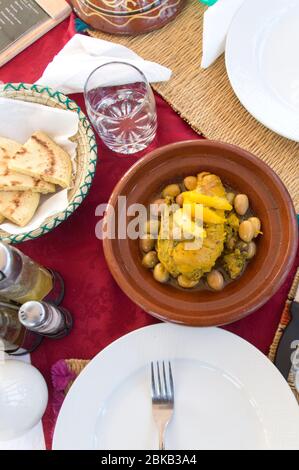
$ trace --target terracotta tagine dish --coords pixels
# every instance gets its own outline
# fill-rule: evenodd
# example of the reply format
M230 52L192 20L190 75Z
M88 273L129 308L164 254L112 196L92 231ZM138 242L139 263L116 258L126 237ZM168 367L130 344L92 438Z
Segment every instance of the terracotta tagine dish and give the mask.
M241 274L221 290L213 290L198 286L191 289L183 289L170 280L161 284L155 279L151 270L144 267L143 263L144 259L140 249L140 240L132 237L107 237L103 240L105 256L110 270L116 281L129 298L150 314L162 320L193 326L211 326L227 324L238 320L255 311L272 297L285 280L294 262L298 244L298 233L296 215L291 199L284 185L275 173L259 158L238 147L215 141L200 140L176 143L159 148L148 154L133 165L114 188L109 202L116 214L115 227L127 227L133 217L127 216L127 221L118 221L119 208L118 203L118 196L127 196L127 207L138 202L148 208L150 202L159 197L161 189L174 182L180 182L182 178L204 172L218 176L224 185L239 193L248 195L252 212L262 221L262 233L255 239L256 253ZM158 250L159 256L163 255L165 262L165 253ZM174 250L168 256L173 256Z
M70 0L75 12L82 20L96 29L113 34L142 34L162 27L177 16L185 4L186 0L117 0L113 1L109 0Z

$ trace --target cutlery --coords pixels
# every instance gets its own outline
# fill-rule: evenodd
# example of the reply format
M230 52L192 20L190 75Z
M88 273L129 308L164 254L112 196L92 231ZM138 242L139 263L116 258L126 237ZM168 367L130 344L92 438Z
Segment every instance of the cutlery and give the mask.
M152 399L153 416L159 431L159 450L165 450L165 436L168 425L172 417L174 408L174 385L171 364L172 363L168 362L168 367L165 367L165 361L161 362L157 361L155 366L154 362L151 362L151 377Z
M294 354L296 354L296 348L298 351L299 341L299 284L297 287L296 293L290 306L290 310L291 320L286 328L284 332L281 340L278 347L276 356L275 361L276 366L284 377L287 380L293 365ZM297 275L295 278L295 283L299 281ZM292 287L291 291L294 289Z

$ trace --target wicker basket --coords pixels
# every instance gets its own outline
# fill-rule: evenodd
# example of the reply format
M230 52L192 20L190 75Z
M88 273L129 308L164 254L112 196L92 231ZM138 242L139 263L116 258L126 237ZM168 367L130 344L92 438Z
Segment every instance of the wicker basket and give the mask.
M16 84L12 83L8 83L0 89L0 96L18 100L37 103L52 107L70 110L79 114L79 128L77 133L73 140L78 144L77 149L76 163L77 169L74 184L68 195L69 205L64 211L47 218L39 228L26 233L15 235L10 234L6 231L0 230L0 239L8 243L18 243L36 238L49 232L65 220L76 210L88 193L90 187L95 173L97 158L97 147L94 133L88 120L76 103L60 92L56 92L46 87L37 85L32 85L21 83Z

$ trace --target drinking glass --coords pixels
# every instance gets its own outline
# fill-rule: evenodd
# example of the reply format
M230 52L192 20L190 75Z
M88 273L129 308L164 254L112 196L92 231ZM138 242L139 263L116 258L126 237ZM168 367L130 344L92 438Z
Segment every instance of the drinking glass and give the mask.
M151 88L144 74L136 67L125 62L114 61L100 66L91 73L85 85L84 93L86 106L89 117L96 131L108 148L116 152L129 155L138 152L146 148L154 139L157 127L157 121L155 99Z

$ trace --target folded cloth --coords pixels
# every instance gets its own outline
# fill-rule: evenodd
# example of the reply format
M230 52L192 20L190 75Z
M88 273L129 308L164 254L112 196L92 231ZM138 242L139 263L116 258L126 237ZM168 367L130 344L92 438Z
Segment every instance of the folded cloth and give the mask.
M237 11L244 2L250 0L218 0L215 4L209 7L204 14L203 27L203 49L201 67L206 68L208 67L224 52L227 34L233 18Z
M48 65L42 76L36 83L53 88L67 94L83 92L86 81L91 72L98 67L106 63L113 61L123 61L135 66L143 72L149 82L156 82L169 80L171 76L171 70L161 65L143 59L131 50L124 46L112 42L86 36L76 34L54 58L52 62ZM106 86L113 85L112 81L115 77L108 77Z

